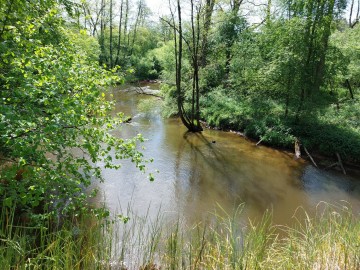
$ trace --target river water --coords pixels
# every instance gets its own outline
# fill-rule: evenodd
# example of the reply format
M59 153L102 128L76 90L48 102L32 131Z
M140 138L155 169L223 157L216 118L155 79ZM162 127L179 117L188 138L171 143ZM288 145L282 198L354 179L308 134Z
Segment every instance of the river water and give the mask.
M154 158L154 162L147 165L148 172L159 170L155 175L155 182L150 182L146 174L141 173L130 161L121 161L123 168L119 171L104 169L105 182L100 185L103 200L113 213L122 213L130 204L132 210L139 215L156 215L159 210L167 217L182 217L191 222L196 221L219 206L229 213L241 203L245 203L245 218L260 218L267 209L273 210L273 223L286 225L292 223L294 212L304 209L313 214L320 202L324 201L331 204L351 207L356 213L360 213L360 180L358 176L344 176L340 172L320 170L302 160L295 160L292 153L287 153L262 146L257 146L237 134L213 130L205 130L201 133L189 134L178 119L163 119L160 113L161 101L154 97L142 95L122 89L113 89L113 95L117 105L114 113L121 112L132 117L132 121L113 133L126 139L140 133L148 140L142 145L145 158ZM152 100L146 113L139 110L139 103Z

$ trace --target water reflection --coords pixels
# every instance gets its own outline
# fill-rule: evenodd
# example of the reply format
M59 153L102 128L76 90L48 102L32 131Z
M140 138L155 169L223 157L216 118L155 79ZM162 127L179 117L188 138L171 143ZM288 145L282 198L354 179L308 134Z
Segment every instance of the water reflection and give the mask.
M320 201L326 201L331 203L350 202L357 213L360 208L360 187L358 179L316 169L300 160L294 160L292 155L261 146L256 146L235 134L211 130L195 134L187 132L178 119L162 119L156 101L151 113L140 113L137 108L140 100L154 98L114 89L114 96L117 101L115 113L120 111L134 119L114 133L118 136L129 138L141 132L146 139L144 154L146 158L155 158L154 163L148 165L149 171L159 169L155 182L151 182L128 161L122 161L123 167L120 171L104 170L105 183L101 185L106 203L113 212L126 208L130 202L134 210L140 214L146 214L151 203L150 215L156 215L160 205L168 217L181 215L191 222L198 219L218 205L230 212L242 202L246 203L246 218L260 218L266 209L272 209L274 222L280 224L288 224L297 208L301 207L312 212Z

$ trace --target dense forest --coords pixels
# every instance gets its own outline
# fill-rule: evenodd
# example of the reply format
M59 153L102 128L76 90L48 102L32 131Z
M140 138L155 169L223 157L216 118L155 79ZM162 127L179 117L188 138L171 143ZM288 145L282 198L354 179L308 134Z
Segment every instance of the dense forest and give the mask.
M130 140L114 137L110 131L123 124L123 115L113 118L110 114L113 103L106 92L110 85L151 80L161 81L161 94L163 98L163 113L165 117L178 116L189 131L200 132L206 127L240 132L245 136L271 146L290 149L296 144L312 153L358 165L360 160L360 0L274 0L254 1L240 0L164 1L162 13L159 17L149 7L151 2L143 0L0 0L0 195L1 221L29 224L35 226L64 217L89 211L88 196L96 196L96 190L91 194L84 192L94 178L102 180L100 164L105 164L105 168L121 168L117 160L129 159L143 172L149 160L145 160L136 145L143 140L141 134ZM103 217L109 214L106 209L90 209L95 216Z
M195 132L202 130L201 121L212 127L243 132L245 136L273 146L292 148L296 140L311 152L331 157L338 155L348 163L358 163L360 154L359 119L359 101L358 96L359 82L359 2L342 0L326 1L296 0L258 1L227 0L221 1L184 1L164 3L164 13L159 20L152 14L145 1L91 1L82 3L77 12L76 24L98 40L100 45L99 62L110 68L119 65L123 70L134 71L126 76L129 81L159 79L163 82L162 91L165 98L164 115L179 115L188 129Z

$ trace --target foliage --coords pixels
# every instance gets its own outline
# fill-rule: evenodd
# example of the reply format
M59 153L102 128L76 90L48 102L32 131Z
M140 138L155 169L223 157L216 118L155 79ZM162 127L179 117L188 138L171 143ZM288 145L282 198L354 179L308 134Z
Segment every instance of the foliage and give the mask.
M173 42L168 42L164 43L160 43L158 48L155 49L150 52L150 55L155 56L157 60L158 60L160 65L163 69L161 71L161 78L166 82L174 82L175 80L175 60L173 56L174 47Z
M134 75L137 80L154 80L159 78L162 68L158 59L150 52L144 57L139 58L134 56L132 58L132 62L135 69L135 71Z
M87 208L87 197L96 193L88 194L85 190L93 179L102 179L101 167L116 168L120 167L114 159L130 158L142 171L144 167L141 153L136 150L136 141L142 140L141 136L125 141L110 134L111 129L120 128L121 118L110 118L111 102L106 101L105 89L109 84L119 80L118 74L113 75L99 67L96 62L91 62L94 53L81 50L79 44L90 42L89 47L94 44L91 38L79 40L73 29L68 29L62 22L57 2L48 0L36 4L32 2L27 5L14 1L6 6L1 5L1 13L7 8L5 19L0 22L0 47L1 55L0 96L1 100L0 115L0 157L1 161L0 182L1 207L15 207L21 213L25 213L37 223L36 215L43 212L63 214L81 212ZM68 37L76 39L74 43Z
M360 49L359 45L360 31L360 25L357 25L353 28L346 29L343 31L337 31L332 35L331 39L331 43L339 49L349 62L348 66L347 73L343 76L359 87L360 83L359 79L360 77Z
M81 53L85 55L82 56L86 58L90 61L94 62L98 60L100 52L100 48L97 40L93 37L88 35L86 31L87 30L81 29L79 32L79 29L72 25L68 25L67 24L66 29L63 33L71 42L76 49L77 53Z

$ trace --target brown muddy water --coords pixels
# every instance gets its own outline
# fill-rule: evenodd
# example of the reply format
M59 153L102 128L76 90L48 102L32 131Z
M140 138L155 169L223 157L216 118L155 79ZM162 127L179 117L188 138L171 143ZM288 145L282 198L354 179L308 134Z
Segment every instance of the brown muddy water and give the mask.
M155 175L155 182L150 182L145 174L141 173L130 161L120 161L123 166L119 171L104 169L105 182L100 185L103 200L113 213L123 213L130 204L132 210L139 215L155 216L159 212L168 217L181 217L190 222L197 221L215 209L221 207L230 213L238 204L245 203L244 219L261 217L266 209L272 210L274 224L291 225L295 212L302 208L313 214L320 202L324 201L331 204L351 207L355 213L360 213L360 179L356 176L344 176L340 172L320 170L302 160L295 160L292 154L257 145L233 133L211 130L205 130L198 134L187 133L185 128L178 119L164 119L161 115L161 102L154 97L142 95L122 89L113 89L113 95L117 105L114 113L122 112L133 120L114 133L126 139L140 133L148 140L142 144L144 158L154 158L154 162L147 165L148 172L159 170ZM154 100L146 112L141 112L139 105L142 100Z

